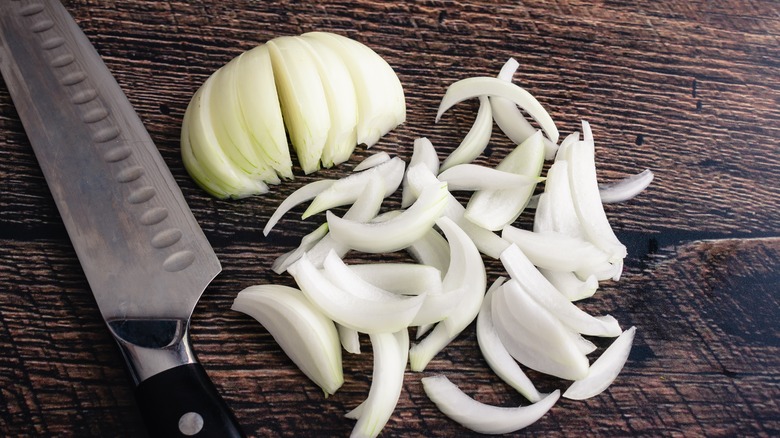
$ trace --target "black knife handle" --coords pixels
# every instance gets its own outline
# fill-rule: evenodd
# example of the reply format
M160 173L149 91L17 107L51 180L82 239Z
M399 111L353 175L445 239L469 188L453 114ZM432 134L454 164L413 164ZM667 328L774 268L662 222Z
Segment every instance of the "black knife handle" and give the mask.
M163 437L167 438L192 436L197 438L216 437L223 438L246 437L235 417L219 394L200 363L192 363L172 368L149 378L140 383L136 389L136 399L151 437Z

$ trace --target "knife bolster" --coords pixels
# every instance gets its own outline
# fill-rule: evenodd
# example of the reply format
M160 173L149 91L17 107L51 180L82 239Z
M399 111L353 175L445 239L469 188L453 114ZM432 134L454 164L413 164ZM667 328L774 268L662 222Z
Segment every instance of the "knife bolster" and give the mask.
M159 319L160 320L139 319L137 320L110 320L108 324L119 346L127 365L132 378L136 386L153 376L180 365L198 363L189 342L189 321L185 320Z

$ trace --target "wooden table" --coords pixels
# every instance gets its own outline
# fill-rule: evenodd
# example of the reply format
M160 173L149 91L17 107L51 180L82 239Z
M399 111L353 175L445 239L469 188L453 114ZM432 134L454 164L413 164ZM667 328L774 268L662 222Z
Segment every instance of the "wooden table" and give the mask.
M615 315L624 327L638 326L635 344L626 368L606 393L585 402L561 400L550 413L522 433L555 436L778 436L780 432L780 351L778 293L780 289L780 6L773 1L612 1L442 2L178 1L116 1L66 0L66 4L115 75L145 123L225 268L203 295L192 320L192 340L202 362L250 436L347 436L354 423L342 416L366 397L373 363L367 338L361 356L344 355L345 386L328 399L293 366L261 325L229 308L237 292L247 286L269 282L292 284L289 277L272 274L269 264L324 218L302 222L289 215L268 239L260 231L280 200L307 181L346 174L354 163L380 149L409 159L414 138L427 135L443 157L456 146L471 124L477 103L463 103L434 125L439 100L449 83L471 76L495 74L510 56L522 64L515 78L547 107L564 135L578 129L582 118L591 122L596 139L599 177L606 182L650 167L657 176L649 190L628 203L607 205L607 213L630 253L621 282L605 282L596 296L581 305L591 313ZM405 86L409 119L368 152L361 146L347 165L310 176L302 176L265 196L230 202L212 199L191 182L181 163L178 140L182 115L192 94L212 72L238 54L273 37L315 30L337 31L368 44L389 61ZM144 433L121 357L100 316L5 86L0 90L0 436L140 436ZM431 363L423 375L443 373L480 401L507 406L522 404L522 398L496 378L478 352L473 324ZM384 436L468 436L468 431L440 414L421 389L420 374L408 372L398 406L385 429ZM479 161L494 165L512 145L496 128L488 154ZM543 392L562 387L567 383L530 372ZM489 282L501 272L500 264L488 262ZM387 200L388 208L399 206L398 195Z

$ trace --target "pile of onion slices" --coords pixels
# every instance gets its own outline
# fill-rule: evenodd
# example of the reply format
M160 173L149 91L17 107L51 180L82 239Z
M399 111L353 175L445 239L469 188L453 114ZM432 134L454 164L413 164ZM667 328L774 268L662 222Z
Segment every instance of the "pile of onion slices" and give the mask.
M582 122L582 130L560 139L556 125L541 104L528 92L511 81L518 64L511 58L497 77L470 77L450 85L440 103L437 120L452 106L469 98L479 99L479 109L471 129L460 144L442 163L432 143L425 138L416 139L409 163L383 152L370 156L349 175L337 180L321 180L299 188L278 207L263 231L267 236L287 211L307 202L304 219L325 212L325 222L303 238L299 246L278 258L271 269L291 275L297 287L278 285L252 286L238 293L232 309L254 316L269 331L296 365L328 395L336 392L344 380L341 364L342 349L351 354L360 354L360 333L369 335L374 359L372 383L365 401L345 415L357 421L351 436L376 437L392 414L401 393L407 362L413 372L423 372L430 361L475 320L479 347L488 365L499 377L525 397L531 404L509 408L484 404L467 395L444 376L422 377L423 389L444 414L472 431L489 434L507 433L526 427L542 417L562 397L581 400L601 394L614 380L628 359L636 328L623 329L611 315L592 316L575 303L595 295L601 281L619 281L627 251L612 231L602 203L626 201L644 190L653 178L649 170L606 187L596 181L595 144L589 123ZM493 121L517 146L493 168L472 163L489 144ZM347 264L350 251L379 254L406 250L413 262ZM545 394L539 392L524 371L524 367L559 378L568 387ZM503 266L505 273L489 283L484 261L493 259ZM401 190L402 209L382 211L383 199ZM615 338L595 360L589 357L598 349L588 337ZM523 211L533 215L532 230L515 225ZM472 193L465 206L452 193L458 190ZM414 340L410 341L409 328L415 328ZM545 159L551 162L545 173Z

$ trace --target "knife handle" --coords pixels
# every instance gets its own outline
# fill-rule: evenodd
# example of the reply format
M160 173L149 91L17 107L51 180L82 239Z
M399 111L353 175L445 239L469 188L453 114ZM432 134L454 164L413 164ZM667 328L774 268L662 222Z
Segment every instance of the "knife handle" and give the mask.
M146 379L137 386L135 395L150 436L168 438L193 436L198 438L205 437L233 438L245 436L232 412L220 396L200 363L191 363L169 369Z

